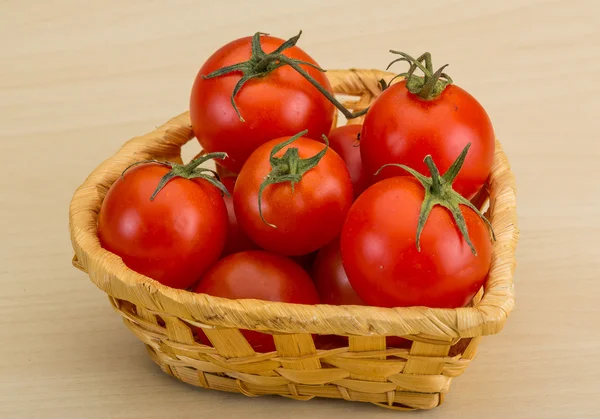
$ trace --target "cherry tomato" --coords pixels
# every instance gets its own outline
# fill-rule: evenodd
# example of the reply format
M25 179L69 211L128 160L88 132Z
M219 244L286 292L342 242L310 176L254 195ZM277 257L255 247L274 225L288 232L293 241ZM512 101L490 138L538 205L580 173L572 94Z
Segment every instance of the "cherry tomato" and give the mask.
M228 153L229 158L219 161L221 165L238 174L249 155L258 147L271 139L294 134L307 128L309 138L318 139L329 132L333 121L334 105L307 80L290 66L284 65L261 77L254 78L246 82L234 98L240 114L238 115L230 100L235 87L242 77L241 70L209 79L202 78L221 68L248 61L252 54L252 37L244 37L226 44L209 57L200 70L193 85L190 102L190 118L195 135L204 149L208 151L223 151ZM316 65L315 60L296 45L281 51L287 57ZM302 63L303 69L328 92L332 91L325 73ZM260 45L265 53L271 53L283 44L284 40L263 34L260 38ZM241 115L246 122L239 120Z
M221 256L223 257L235 253L247 250L257 249L257 246L248 237L238 224L233 205L233 196L224 196L224 201L226 205L229 223L228 231L228 235L225 247ZM234 189L235 183L237 176L227 175L223 175L219 173L222 184L226 187L230 194L232 194Z
M268 252L255 250L233 254L221 260L206 273L195 288L195 292L208 294L214 296L233 299L256 299L270 301L303 304L319 304L319 298L313 283L308 274L299 266L288 258ZM252 347L258 352L267 352L275 350L272 336L254 331L243 330L242 332Z
M353 199L351 179L343 161L332 149L327 149L321 159L316 165L302 175L300 180L295 183L293 189L290 182L274 183L265 187L262 196L262 203L259 207L259 192L262 184L272 171L271 152L295 137L284 137L264 143L250 156L239 175L234 190L234 208L239 223L250 239L264 249L290 256L297 256L313 252L329 242L339 235L346 215ZM277 168L273 172L282 173L289 168L304 164L295 159L295 164L287 159L293 148L297 149L300 160L312 158L322 152L325 147L323 143L301 137L283 147L275 156ZM262 208L262 219L258 208Z
M169 181L153 200L150 199L164 175L170 171L169 167L154 163L145 163L132 168L114 182L103 201L98 220L98 236L103 247L120 256L128 267L165 285L176 288L187 288L197 281L201 276L218 258L224 247L227 234L227 210L220 191L206 180L175 178Z
M369 188L356 200L348 214L341 238L341 248L343 265L354 290L369 305L388 307L419 306L446 308L461 307L468 303L484 283L491 261L491 240L486 224L475 211L464 205L459 205L470 238L478 254L474 255L448 209L438 205L433 206L420 237L420 252L416 245L416 234L419 216L425 194L423 185L414 178L404 176L390 178L377 183Z
M318 253L314 264L313 273L313 277L322 303L334 305L364 305L363 300L357 295L349 281L342 264L339 238L324 246Z
M235 253L247 250L258 249L257 245L252 242L241 228L238 223L233 204L233 196L226 196L224 199L226 205L229 222L228 233L226 244L222 254L222 257ZM223 179L223 183L225 184L227 178Z
M223 184L229 193L232 195L237 177L238 176L222 176L221 179L222 184Z
M467 92L456 85L450 84L434 99L426 100L410 92L406 86L406 80L388 87L374 102L365 118L360 141L360 150L365 171L371 176L384 165L390 163L402 163L426 175L427 169L423 161L426 155L431 155L441 171L446 171L460 152L469 142L472 146L462 170L454 184L454 189L466 198L471 198L482 187L488 176L492 166L495 148L495 137L491 122L484 109L476 99ZM377 177L372 177L371 182L394 176L404 176L408 174L397 167L385 167Z
M322 303L334 305L366 305L362 299L357 295L349 281L342 263L339 238L321 249L318 254L314 264L313 277ZM320 349L330 349L344 346L348 346L348 337L332 335L321 335L317 342ZM411 342L401 337L393 336L387 336L386 341L387 347L407 347Z
M369 177L364 173L362 165L358 138L363 126L359 124L351 124L334 128L329 134L328 138L330 143L330 147L340 155L346 164L352 180L353 186L354 196L357 197L365 190L368 185Z

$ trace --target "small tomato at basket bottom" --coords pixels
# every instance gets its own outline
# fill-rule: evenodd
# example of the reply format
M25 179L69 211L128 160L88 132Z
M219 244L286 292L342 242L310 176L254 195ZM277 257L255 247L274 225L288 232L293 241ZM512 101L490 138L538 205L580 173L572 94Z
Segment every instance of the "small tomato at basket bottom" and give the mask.
M248 159L238 177L234 192L234 208L239 223L250 239L264 249L290 256L297 256L307 254L317 250L339 235L346 215L352 203L353 197L351 180L347 169L341 157L323 143L301 137L305 131L291 137L286 137L270 141L259 147Z
M341 237L342 262L354 289L367 304L386 307L423 306L438 308L456 308L468 304L484 283L490 267L492 246L487 221L472 204L452 189L451 184L459 170L450 171L441 178L429 156L427 157L433 178L427 178L413 171L420 179L403 176L386 179L370 187L356 200L347 217ZM457 161L459 169L466 154L467 146ZM420 219L422 227L418 242L417 233ZM452 210L436 204L440 200ZM460 224L468 235L461 233Z
M319 250L313 268L313 278L322 303L333 305L365 305L364 301L357 295L349 281L342 264L340 249L340 243L338 238Z
M313 268L313 278L322 303L333 305L366 305L362 299L357 295L349 281L342 264L339 239L336 239L318 252ZM321 335L316 341L317 345L322 349L327 349L349 345L347 337L332 335ZM392 336L386 338L386 345L389 347L399 347L409 345L409 341L400 337Z
M156 193L159 183L166 175L180 171L185 166L175 165L172 170L168 165L148 162L131 168L114 182L103 201L98 218L98 234L102 247L120 256L128 267L173 288L187 288L197 281L206 270L217 261L224 247L227 234L227 210L220 190L206 178L196 178L199 172L192 174L192 180L174 176ZM205 161L211 155L202 157L196 161Z
M308 274L299 266L288 258L268 252L255 250L242 252L233 254L217 262L203 277L195 288L195 292L231 299L255 299L269 301L302 304L319 304L319 298L313 283ZM243 329L242 333L256 352L269 352L275 350L274 342L271 335ZM203 333L198 332L199 339L204 343Z
M328 137L332 149L339 154L344 161L347 167L352 180L354 196L357 197L368 187L368 182L369 178L363 170L359 145L358 141L362 126L361 124L350 124L332 129Z

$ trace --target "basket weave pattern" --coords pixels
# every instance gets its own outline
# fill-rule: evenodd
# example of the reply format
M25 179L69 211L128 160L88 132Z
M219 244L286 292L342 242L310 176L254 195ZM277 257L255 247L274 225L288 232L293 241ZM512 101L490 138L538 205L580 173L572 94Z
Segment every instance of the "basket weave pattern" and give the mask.
M276 394L300 400L322 397L367 402L399 410L430 409L440 405L453 377L460 375L475 356L482 336L500 332L514 304L513 275L518 237L515 182L500 144L496 144L495 160L488 183L476 199L479 206L489 199L487 214L497 235L489 278L471 306L457 309L432 309L423 307L389 308L326 305L310 306L249 300L230 300L169 288L126 267L119 257L101 248L96 231L97 215L108 188L130 163L149 158L181 162L180 147L193 137L188 114L183 113L150 133L130 140L113 156L100 165L77 190L71 203L69 215L71 239L75 253L73 264L88 274L93 283L108 294L110 301L127 326L146 346L151 358L162 370L187 383L201 387L253 396ZM354 111L366 108L381 92L378 80L390 81L394 74L373 70L343 70L327 72L335 93L352 96L345 104ZM250 329L272 334L277 351L268 353L255 353L238 329ZM324 350L316 349L312 334L331 334L349 337L347 347ZM387 348L385 336L402 336L412 341L409 349ZM202 327L213 347L195 341L191 326Z

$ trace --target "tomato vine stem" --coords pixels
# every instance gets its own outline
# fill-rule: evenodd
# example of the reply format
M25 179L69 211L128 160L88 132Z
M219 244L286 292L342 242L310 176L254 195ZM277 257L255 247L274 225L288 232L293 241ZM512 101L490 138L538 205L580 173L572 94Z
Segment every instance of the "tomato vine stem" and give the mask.
M445 88L454 82L450 76L443 71L448 65L447 63L434 72L430 53L426 52L416 59L406 53L394 50L390 50L391 53L400 55L401 57L394 60L388 65L387 70L395 63L405 61L409 63L410 67L407 72L396 75L388 84L397 77L406 77L406 86L409 91L425 100L432 100L439 96ZM425 76L415 76L414 73L417 69L421 70Z
M282 52L294 46L295 46L303 31L300 31L297 35L289 39L271 53L265 53L260 42L260 35L268 35L260 32L255 33L252 39L251 46L252 53L251 58L247 61L220 68L206 75L201 76L204 79L211 79L235 72L241 72L242 76L233 89L230 101L238 116L243 123L245 121L238 108L235 99L236 96L247 81L252 79L264 77L278 68L287 65L291 67L309 82L322 94L338 109L342 112L347 119L352 119L363 115L367 112L368 108L358 112L352 113L337 100L334 95L317 82L301 65L308 66L322 72L327 71L316 65L305 61L288 57Z
M200 178L205 180L220 190L225 195L230 195L226 188L221 182L218 173L212 169L200 167L199 166L205 162L212 159L223 159L227 157L227 153L221 152L216 152L203 155L193 160L185 166L177 163L167 161L149 160L145 160L133 163L122 172L121 177L124 177L125 173L132 168L139 165L149 163L156 163L170 168L170 171L162 177L150 198L150 201L153 201L161 190L165 187L168 182L175 178L193 179Z

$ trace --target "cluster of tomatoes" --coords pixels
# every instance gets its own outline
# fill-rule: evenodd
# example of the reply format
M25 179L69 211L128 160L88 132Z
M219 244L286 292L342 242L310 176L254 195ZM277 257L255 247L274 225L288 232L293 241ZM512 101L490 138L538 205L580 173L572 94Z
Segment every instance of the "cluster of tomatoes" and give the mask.
M191 126L205 153L185 166L168 162L142 161L127 169L108 191L98 217L98 236L103 247L121 257L127 266L168 286L231 299L245 298L303 304L369 305L386 307L419 306L452 308L467 305L483 284L490 268L493 231L472 201L489 176L494 154L494 132L484 108L468 93L455 85L442 68L434 72L429 53L416 58L392 50L411 66L398 83L382 83L383 92L366 112L364 122L331 129L336 107L350 120L365 111L352 115L335 97L322 68L296 44L300 34L287 41L260 33L228 43L213 54L200 69L192 89L190 107ZM248 342L260 352L274 349L271 336L244 330ZM216 172L202 165L212 158L216 163Z

